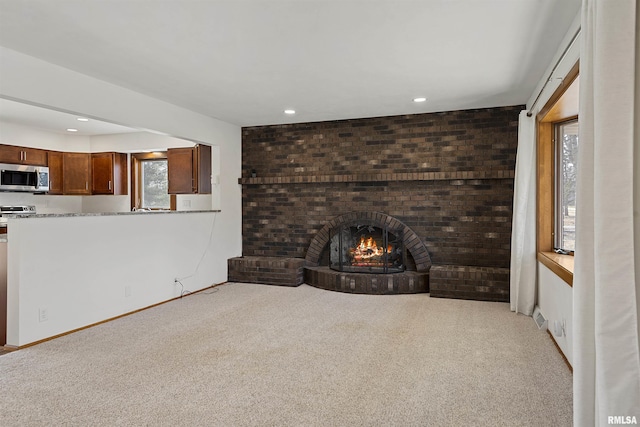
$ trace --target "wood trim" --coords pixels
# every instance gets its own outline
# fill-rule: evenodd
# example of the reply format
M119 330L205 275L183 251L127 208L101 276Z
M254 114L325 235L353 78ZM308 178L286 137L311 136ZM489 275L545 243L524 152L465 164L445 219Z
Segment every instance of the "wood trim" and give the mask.
M560 100L567 90L570 88L574 81L579 75L579 61L574 64L574 65L571 69L563 79L560 85L554 92L550 97L546 104L544 105L536 116L538 121L544 121L549 113ZM561 118L557 120L563 120Z
M78 328L59 334L20 346L6 345L5 344L4 349L10 351L15 351L30 347L64 336L102 324L152 308L180 299L187 296L196 295L204 291L229 283L226 281L192 292L184 293L183 295L164 301L157 303L110 318Z
M569 286L573 287L574 256L568 255L557 254L553 252L538 252L537 259L569 285Z
M133 210L134 207L136 207L137 187L136 183L138 182L138 169L139 171L138 165L139 161L135 154L137 153L132 153L130 159L130 184L131 188L130 195L130 205L129 210Z
M572 287L573 281L573 256L556 254L554 250L555 215L554 200L555 190L554 186L555 164L554 154L555 124L571 119L576 119L577 106L572 104L577 103L577 85L579 81L579 62L576 62L536 117L537 123L537 216L536 220L537 234L537 259Z
M549 329L547 329L547 333L548 333L554 345L562 357L570 371L573 375L573 370L572 366L563 352Z
M131 189L130 210L138 206L136 200L140 192L139 183L140 183L139 176L140 161L152 159L167 159L167 151L159 151L155 152L131 153ZM176 210L176 204L175 195L170 195L170 210Z
M554 218L554 158L553 141L554 137L552 124L548 123L538 122L538 128L537 161L538 165L537 170L537 181L538 185L537 198L537 248L538 252L549 252L553 250Z

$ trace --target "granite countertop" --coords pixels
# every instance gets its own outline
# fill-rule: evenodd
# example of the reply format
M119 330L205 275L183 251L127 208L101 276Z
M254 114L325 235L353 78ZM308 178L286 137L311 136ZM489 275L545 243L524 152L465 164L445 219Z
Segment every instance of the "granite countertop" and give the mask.
M64 217L76 217L99 216L129 216L133 215L138 216L168 214L182 214L205 213L217 213L222 211L220 210L204 210L178 211L163 210L161 211L144 211L122 212L85 213L56 213L46 214L24 215L6 215L7 218L17 219L32 218L41 218Z

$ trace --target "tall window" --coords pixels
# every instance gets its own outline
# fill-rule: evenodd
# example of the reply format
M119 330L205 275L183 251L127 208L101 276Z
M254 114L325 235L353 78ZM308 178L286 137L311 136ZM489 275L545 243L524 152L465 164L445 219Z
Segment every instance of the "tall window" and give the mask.
M556 251L564 253L572 253L575 249L576 194L576 183L578 140L578 119L556 124L555 151L555 217L554 244Z
M568 284L572 286L573 278L575 240L576 236L576 217L581 214L576 211L576 185L578 138L579 88L579 65L577 62L567 74L560 85L537 115L537 212L537 259L554 273Z

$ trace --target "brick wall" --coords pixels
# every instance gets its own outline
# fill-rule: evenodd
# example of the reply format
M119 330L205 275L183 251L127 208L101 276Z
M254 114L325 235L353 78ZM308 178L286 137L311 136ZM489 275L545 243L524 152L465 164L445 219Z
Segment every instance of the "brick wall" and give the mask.
M347 212L370 210L382 212L397 218L411 228L423 239L429 250L433 264L497 267L509 267L513 186L519 106L499 108L312 123L251 127L243 129L243 255L304 257L313 236L330 219Z

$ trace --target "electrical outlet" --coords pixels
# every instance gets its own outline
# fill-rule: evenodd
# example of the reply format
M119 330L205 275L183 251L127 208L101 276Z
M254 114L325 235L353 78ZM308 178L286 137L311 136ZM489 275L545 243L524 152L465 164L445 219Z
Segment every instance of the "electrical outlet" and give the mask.
M48 312L47 308L40 308L39 311L39 322L44 322L48 320Z
M132 292L131 287L132 286L128 285L126 286L125 287L125 297L130 297Z
M191 200L183 200L182 202L182 206L186 208L191 207Z

